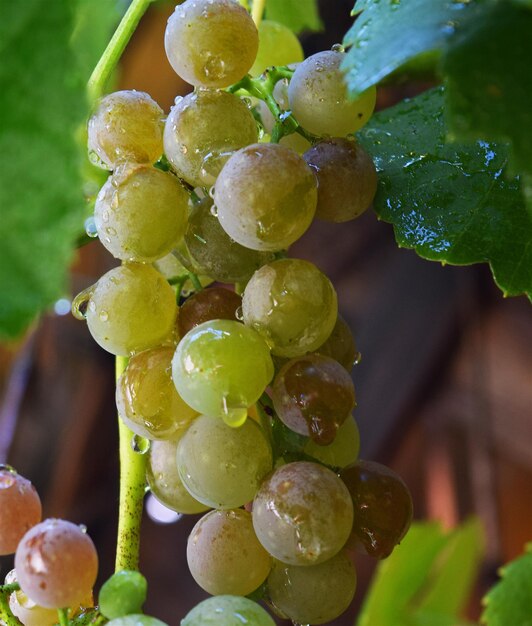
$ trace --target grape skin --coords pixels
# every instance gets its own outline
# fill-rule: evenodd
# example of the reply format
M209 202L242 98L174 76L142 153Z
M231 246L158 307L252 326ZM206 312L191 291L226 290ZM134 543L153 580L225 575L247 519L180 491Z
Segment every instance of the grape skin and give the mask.
M0 556L14 553L19 542L25 533L41 520L42 511L40 497L31 482L11 469L0 466Z
M328 339L319 347L314 352L334 359L340 363L350 373L356 361L360 359L360 355L357 351L354 339L350 328L341 315L338 315L335 325Z
M283 24L270 20L262 20L258 28L259 41L258 52L252 67L250 68L249 73L254 77L261 75L268 67L275 66L283 66L303 61L304 57L303 49L297 37L292 30Z
M353 463L357 460L360 447L360 437L358 427L354 417L350 416L346 420L339 428L335 438L331 444L323 446L316 443L310 439L305 445L304 449L304 453L333 468L343 468Z
M252 626L275 626L274 621L260 605L245 597L225 595L214 596L201 602L190 611L181 622L181 626L241 626L246 623Z
M213 287L208 289L204 289L189 297L180 308L178 324L180 334L183 336L193 328L207 321L218 319L222 319L237 320L237 311L241 308L242 300L240 296L233 291L220 287Z
M147 582L144 576L139 572L131 570L121 570L116 572L103 584L98 597L99 610L103 615L109 619L140 611L146 599L147 593Z
M167 624L153 617L141 614L135 614L116 618L107 623L107 626L168 626Z

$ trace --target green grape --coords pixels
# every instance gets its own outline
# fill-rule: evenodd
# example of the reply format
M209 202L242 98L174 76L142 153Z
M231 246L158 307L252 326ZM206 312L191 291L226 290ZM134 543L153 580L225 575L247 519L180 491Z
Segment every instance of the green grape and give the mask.
M203 600L189 612L181 622L181 626L275 626L274 621L260 605L245 597L225 595L220 595Z
M175 11L168 21L165 36L165 46L167 57L175 72L186 81L197 87L224 88L238 81L249 71L255 59L258 48L258 33L252 18L245 9L233 0L187 0L176 7Z
M320 564L303 567L289 565L275 560L267 582L269 597L274 607L285 616L291 619L294 623L319 625L330 621L341 615L349 606L354 596L356 585L356 573L352 563L346 553L342 551L330 559Z
M200 519L191 531L187 546L187 560L190 571L197 584L212 595L230 594L235 595L248 595L257 589L265 580L271 570L271 557L261 545L255 534L250 513L241 509L222 511L212 511Z
M106 249L117 258L126 261L136 261L151 262L168 254L185 234L188 212L188 194L177 179L170 173L164 172L149 165L128 165L119 167L103 186L96 200L94 216L99 239Z
M370 88L354 101L349 99L340 66L345 55L341 52L332 50L314 54L298 65L291 79L288 91L290 108L299 123L308 131L317 135L328 135L342 137L357 131L369 120L375 107L376 93L375 87Z
M239 428L232 428L216 417L202 415L195 420L180 440L177 450L177 466L180 477L184 485L194 498L208 506L221 509L234 508L241 506L252 500L263 478L271 471L273 464L271 447L260 426L252 420L248 420Z
M257 141L258 135L257 125L251 112L243 100L225 91L198 90L177 101L166 121L164 133L164 149L167 157L178 176L194 186L211 186L225 163L233 152Z
M292 357L299 356L316 349L328 338L335 324L337 316L337 298L335 290L328 278L314 264L298 259L280 259L262 267L253 275L246 287L243 296L243 315L244 323L253 328L264 337L271 346L272 352L275 356Z
M335 138L322 141L312 147L303 154L303 158L315 171L318 181L318 202L316 217L330 222L344 222L360 216L372 203L377 189L377 175L374 163L368 153L352 139Z
M133 613L139 613L146 599L147 591L147 582L144 576L137 571L127 570L121 570L113 574L102 586L99 595L99 609L102 614L109 619L120 617Z
M209 508L193 498L183 484L178 472L176 460L178 441L184 433L183 431L176 441L155 441L151 442L147 460L146 475L147 481L152 493L158 501L172 510L182 514L192 514L205 512Z
M171 365L175 348L168 346L146 350L132 356L116 387L116 404L120 416L129 428L138 435L153 440L162 440L173 439L181 431L199 414L187 405L177 392L171 376Z
M173 361L173 380L179 394L188 404L199 412L228 419L246 420L248 406L256 402L273 376L273 365L267 344L255 331L236 321L228 320L214 320L199 325L188 332L178 345Z
M342 317L339 314L335 325L328 339L319 347L314 352L334 359L340 363L349 373L352 369L354 364L360 360L360 355L356 348L353 336L349 327Z
M102 276L94 286L78 295L73 303L74 314L83 315L81 312L86 304L86 318L89 329L94 339L101 347L115 355L127 355L144 350L162 343L173 331L177 313L174 291L161 275L153 268L144 264L129 263L113 269Z
M311 439L305 444L304 453L331 467L340 468L345 467L353 463L357 460L360 447L360 437L358 427L354 418L350 415L346 420L338 429L335 439L331 444L323 446L316 443Z
M258 52L254 62L249 72L252 76L260 76L268 67L275 66L282 66L303 61L304 57L303 49L298 39L291 29L283 24L270 20L262 20L258 28L259 40Z
M215 199L220 223L229 236L242 245L257 250L279 250L288 247L306 231L313 219L317 200L316 180L311 170L297 153L279 144L253 144L235 153L224 166L216 182Z
M179 331L182 337L193 328L205 322L217 319L221 319L236 320L237 311L241 308L242 302L241 296L228 289L220 287L213 287L211 288L202 290L193 295L184 302L180 309L178 323Z
M353 521L353 508L349 491L335 473L319 464L307 462L294 462L280 467L263 482L253 502L253 523L258 539L271 555L284 563L309 566L323 562L337 554L345 544L351 532Z
M154 268L164 276L168 280L174 280L179 277L186 275L192 269L186 268L176 254L178 254L175 249L174 251L153 263ZM181 290L181 295L186 297L195 291L194 286L190 279L186 279ZM212 278L204 275L199 275L198 279L203 288L214 282Z
M107 623L107 626L168 626L167 624L153 617L141 614L135 614L116 618Z
M186 246L196 272L212 276L215 280L226 283L246 282L258 268L274 259L272 252L263 252L246 248L235 241L226 233L212 209L212 200L206 198L194 208L190 215L185 238Z
M88 124L88 142L89 154L94 155L93 162L105 169L112 170L122 162L153 163L161 156L163 150L162 133L164 112L148 94L133 90L115 92L103 97Z

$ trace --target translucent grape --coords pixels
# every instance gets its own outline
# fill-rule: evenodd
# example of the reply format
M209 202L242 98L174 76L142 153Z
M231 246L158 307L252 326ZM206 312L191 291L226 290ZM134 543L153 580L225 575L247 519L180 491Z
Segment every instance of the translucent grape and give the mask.
M252 500L262 480L271 471L273 463L271 446L259 425L251 419L238 428L231 428L220 419L203 415L195 420L180 440L177 451L177 464L179 475L185 486L194 498L208 506L215 508L235 508L243 505Z
M349 372L351 371L355 362L360 359L360 355L357 351L352 333L348 325L339 314L335 325L328 339L314 351L317 353L335 359Z
M136 261L151 262L166 255L174 248L185 233L188 211L188 194L175 176L148 165L126 165L118 168L103 186L96 200L94 217L99 239L106 249L117 258L126 261Z
M15 568L18 581L23 592L36 603L46 608L61 608L80 604L90 593L95 582L98 568L98 560L95 548L91 539L80 527L67 521L56 519L48 519L36 525L25 534L18 546L15 557Z
M249 72L253 76L258 76L264 72L268 67L275 66L282 66L303 61L304 57L303 49L298 39L291 29L283 24L270 20L262 20L258 28L259 40L258 52L254 62Z
M154 163L161 155L163 151L162 133L163 129L163 111L148 94L132 90L115 92L103 97L88 124L88 142L89 152L95 153L98 158L93 160L102 167L112 170L119 164L126 161L140 163Z
M123 617L119 617L107 622L107 626L168 626L167 624L153 617L141 614L135 614L126 616Z
M177 310L174 291L161 274L148 265L130 263L113 269L103 275L92 289L86 294L88 298L86 316L88 327L94 339L101 347L115 355L126 355L144 350L162 343L173 331Z
M255 534L250 513L242 509L235 509L226 511L212 511L200 519L190 533L187 546L187 559L190 571L194 579L204 590L213 595L227 594L246 595L258 588L265 580L271 570L271 558L259 542Z
M272 353L279 356L292 357L299 356L316 349L329 337L337 319L337 298L335 290L328 278L314 264L298 259L280 259L262 267L254 274L247 285L243 295L243 315L244 323L259 332L271 346Z
M39 495L29 480L18 474L11 467L0 465L0 556L14 553L20 540L27 531L41 520L42 509Z
M331 444L322 446L309 439L304 448L304 453L327 465L337 468L345 467L353 463L357 460L360 447L360 438L358 426L354 418L350 415L346 420L338 429L335 439Z
M257 141L258 135L257 125L250 110L240 98L224 91L199 90L184 97L172 108L165 125L164 136L164 147L166 155L176 173L193 186L209 186L213 184L224 164L233 152Z
M102 614L109 619L126 615L140 612L146 599L147 591L147 582L144 576L140 572L129 570L121 570L113 574L102 586L99 595L99 609Z
M223 88L235 83L247 73L255 60L258 48L258 33L252 18L243 7L233 0L187 0L176 7L175 11L168 21L165 36L165 46L167 57L175 72L182 78L191 84L198 87Z
M199 414L186 404L176 391L171 374L174 347L159 347L141 352L131 357L126 369L118 381L116 389L116 402L119 414L124 421L134 433L152 440L173 439L179 431L184 429Z
M330 222L342 222L354 219L362 214L372 204L377 188L377 176L375 166L371 158L364 149L352 140L339 138L320 141L303 154L303 158L315 171L318 181L318 202L316 217Z
M298 122L308 131L317 135L328 135L341 137L359 130L371 117L375 105L376 95L375 87L370 88L354 101L349 99L340 66L344 57L344 53L331 50L314 54L298 65L291 79L288 91L290 107Z
M220 319L236 320L236 314L242 303L241 297L233 291L220 287L214 287L202 290L193 295L185 301L180 310L178 325L181 336L183 336L190 330L198 325L211 320Z
M256 402L273 376L273 365L267 344L255 331L236 321L228 320L216 320L201 324L188 332L178 345L173 361L173 380L179 394L192 407L198 411L209 415L230 418L234 412L247 417L247 407Z
M275 622L260 605L245 597L224 595L219 595L205 600L200 603L189 612L181 622L181 626L275 626Z
M280 250L288 247L306 231L313 219L317 200L316 180L311 170L297 153L279 144L253 144L235 153L224 166L216 182L215 199L220 223L229 236L242 245L257 250Z
M356 572L346 553L342 551L330 559L320 564L303 567L289 565L275 560L267 582L269 598L276 609L298 624L309 624L318 625L331 621L343 613L349 606L354 596L356 585Z
M345 544L350 534L353 522L353 508L349 492L338 476L324 466L307 462L294 462L280 467L262 484L253 504L253 523L258 539L269 553L280 561L293 565L311 565L323 562L337 554Z
M193 498L183 484L178 472L176 458L179 439L175 441L152 441L148 455L146 473L147 481L153 495L165 506L179 513L186 514L202 513L209 508Z

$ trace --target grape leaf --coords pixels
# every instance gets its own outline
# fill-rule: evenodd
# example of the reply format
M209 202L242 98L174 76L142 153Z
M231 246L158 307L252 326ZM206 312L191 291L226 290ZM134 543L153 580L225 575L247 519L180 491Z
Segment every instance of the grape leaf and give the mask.
M321 30L323 26L319 14L317 0L267 0L266 7L266 18L275 21L279 22L287 26L297 34L305 30L316 31Z
M517 178L507 178L505 174L508 158L508 147L481 141L469 144L445 143L447 132L443 114L443 89L437 88L375 115L358 136L361 143L373 157L380 173L379 187L374 206L380 217L393 224L399 245L415 249L423 258L461 265L483 262L490 264L496 282L506 295L526 293L532 298L532 208L527 207Z
M485 609L480 620L489 626L532 626L532 544L529 544L524 555L503 567L500 572L502 579L489 592L484 599Z

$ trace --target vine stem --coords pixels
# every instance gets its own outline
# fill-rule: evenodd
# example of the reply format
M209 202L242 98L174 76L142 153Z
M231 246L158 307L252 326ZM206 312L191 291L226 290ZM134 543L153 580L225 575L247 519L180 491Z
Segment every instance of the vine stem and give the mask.
M69 625L69 621L67 611L67 609L58 609L58 613L59 623L60 626L67 626Z
M21 622L10 611L8 599L6 594L0 592L0 623L3 623L7 626L22 626Z
M111 39L107 47L93 71L87 85L90 102L94 102L103 95L107 83L140 20L153 0L132 0L132 1Z
M120 494L119 499L119 513L115 571L127 570L139 570L140 530L145 489L146 456L141 453L134 451L131 444L134 434L119 417ZM116 379L118 379L125 369L128 361L127 357L116 357Z
M253 0L251 13L253 20L258 28L262 20L266 4L266 0Z

